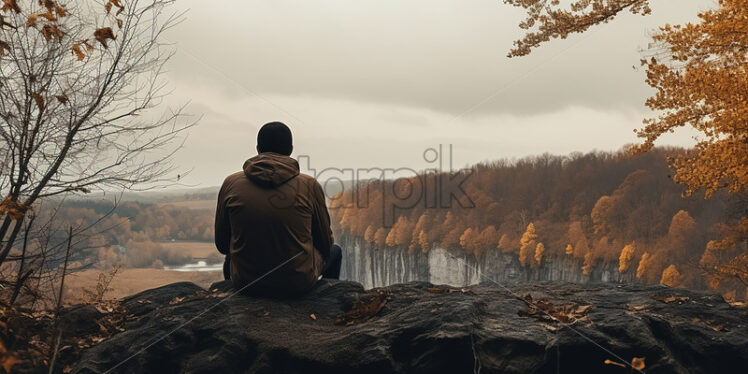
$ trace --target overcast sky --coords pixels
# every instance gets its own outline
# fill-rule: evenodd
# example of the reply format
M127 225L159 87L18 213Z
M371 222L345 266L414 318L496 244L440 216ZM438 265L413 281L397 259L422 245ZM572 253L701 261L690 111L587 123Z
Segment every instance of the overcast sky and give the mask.
M549 153L558 154L596 150L616 150L637 140L632 132L648 114L643 102L651 92L644 82L644 74L638 63L653 31L660 25L694 20L697 12L714 6L714 1L697 0L655 1L652 15L645 17L626 14L611 22L565 40L554 40L526 57L507 59L506 54L520 34L521 12L496 0L341 0L337 1L223 0L219 2L179 0L174 7L188 10L185 21L167 35L178 46L166 77L174 91L169 103L191 102L188 112L203 116L176 157L180 170L194 169L185 182L203 187L219 185L225 176L240 169L244 160L254 155L256 131L264 122L282 120L292 128L295 138L295 157L308 154L313 168L407 167L417 169L432 167L422 157L425 148L453 144L453 164L458 167L482 161ZM687 145L694 144L688 131L666 137L659 144Z

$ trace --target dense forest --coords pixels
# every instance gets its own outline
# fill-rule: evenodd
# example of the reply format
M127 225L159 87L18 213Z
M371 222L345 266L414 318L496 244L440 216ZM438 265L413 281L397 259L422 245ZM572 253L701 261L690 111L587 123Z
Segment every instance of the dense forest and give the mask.
M561 156L544 155L513 161L504 160L481 164L456 173L469 173L463 185L465 194L449 204L438 203L422 191L434 191L450 177L449 173L420 175L416 178L371 182L332 197L331 214L336 234L360 237L379 248L397 247L426 252L437 246L453 250L462 250L479 258L487 251L515 253L523 266L536 267L548 256L572 256L580 259L585 273L604 263L617 263L620 272L634 272L639 281L697 288L711 287L744 296L745 286L738 281L711 276L707 270L713 262L725 261L738 249L706 250L707 246L722 238L730 223L744 213L746 200L741 195L715 194L709 201L700 196L683 197L683 187L672 182L665 156L683 152L677 149L656 149L634 157L624 151L615 153L599 152ZM414 192L422 199L402 210L402 196L413 196Z

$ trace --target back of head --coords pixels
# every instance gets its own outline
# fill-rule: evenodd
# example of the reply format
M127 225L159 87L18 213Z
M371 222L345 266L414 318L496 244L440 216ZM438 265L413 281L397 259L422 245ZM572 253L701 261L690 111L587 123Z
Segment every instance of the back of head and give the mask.
M287 156L289 156L292 152L293 149L292 142L293 144L291 131L288 126L281 122L271 122L262 126L257 135L257 149L258 153L271 152Z

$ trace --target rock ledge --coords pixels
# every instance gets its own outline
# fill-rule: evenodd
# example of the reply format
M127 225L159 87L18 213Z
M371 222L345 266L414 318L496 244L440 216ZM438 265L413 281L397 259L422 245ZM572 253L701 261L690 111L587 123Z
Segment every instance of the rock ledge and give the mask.
M511 293L495 285L481 285L465 289L437 287L427 283L408 283L366 291L359 283L323 280L304 298L289 300L263 299L230 294L225 283L216 284L208 291L186 281L148 290L124 299L121 306L129 313L122 332L84 352L73 373L105 372L148 373L280 372L285 373L434 373L438 372L525 373L626 373L630 371L604 361L620 361L561 323L547 316L546 311L625 360L644 356L646 373L705 373L734 372L748 366L748 311L727 305L718 295L657 286L623 285L531 284L510 286ZM348 319L340 319L348 311Z

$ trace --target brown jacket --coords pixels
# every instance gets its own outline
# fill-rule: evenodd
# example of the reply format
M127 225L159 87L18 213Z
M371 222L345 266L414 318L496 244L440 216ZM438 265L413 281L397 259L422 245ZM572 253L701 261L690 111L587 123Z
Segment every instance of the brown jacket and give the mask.
M328 213L322 188L314 178L300 173L298 162L290 157L266 151L244 162L243 171L232 174L225 179L218 196L215 226L215 245L221 253L230 255L230 275L235 288L239 289L269 272L265 277L245 290L250 293L271 294L299 294L313 287L321 272L324 261L329 255L333 240ZM300 255L278 269L274 269L299 253Z

